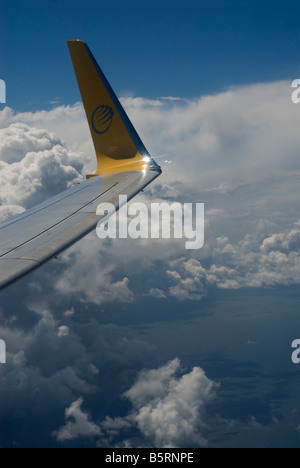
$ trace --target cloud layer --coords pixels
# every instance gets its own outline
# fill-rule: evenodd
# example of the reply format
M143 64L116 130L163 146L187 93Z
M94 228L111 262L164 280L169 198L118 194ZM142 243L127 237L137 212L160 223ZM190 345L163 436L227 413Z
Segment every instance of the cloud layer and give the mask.
M166 166L165 177L168 181L181 180L205 188L259 180L279 171L299 170L298 107L291 103L291 83L283 81L273 83L257 84L231 89L214 96L205 96L195 100L173 99L163 99L151 100L143 98L123 98L122 102L144 141L158 161L164 164L164 160L173 160L175 164ZM90 172L95 165L94 154L87 124L81 103L73 106L61 106L48 112L22 113L15 114L9 107L0 113L0 128L4 128L13 123L23 123L35 128L44 129L59 135L73 151L80 153L86 171Z
M128 324L128 311L139 309L141 318L151 306L151 321L176 312L184 319L190 301L198 302L213 290L236 290L242 288L266 288L300 284L299 165L298 108L290 102L290 83L278 82L233 89L218 95L191 100L126 98L123 102L147 146L163 165L164 175L138 199L147 203L154 201L204 202L206 206L206 240L203 250L187 253L183 242L176 240L139 241L109 240L102 242L92 234L44 268L7 291L2 296L0 337L6 340L8 353L5 373L1 368L1 418L14 426L14 440L9 440L9 433L3 435L6 444L23 444L33 431L46 446L56 440L64 444L92 438L99 445L188 446L192 443L201 447L208 443L206 410L218 395L216 383L206 377L199 352L187 370L179 363L177 349L171 349L163 363L158 360L159 350L143 338L142 332L111 323L117 316L122 324ZM7 108L0 112L0 221L5 219L65 189L94 170L95 158L82 106L77 104L34 113L16 113ZM109 411L122 394L126 413ZM99 411L99 398L104 404Z

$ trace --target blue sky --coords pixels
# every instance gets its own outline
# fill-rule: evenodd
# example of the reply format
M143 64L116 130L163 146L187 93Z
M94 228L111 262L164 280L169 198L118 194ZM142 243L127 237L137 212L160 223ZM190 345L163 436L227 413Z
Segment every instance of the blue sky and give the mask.
M237 0L187 1L153 1L142 2L133 0L106 2L90 0L84 2L78 1L34 0L25 3L21 0L9 0L2 7L2 15L1 72L8 85L8 97L10 105L17 110L32 110L51 107L50 102L59 100L62 104L71 104L79 99L66 44L66 40L78 38L87 41L119 95L128 94L152 98L169 95L184 97L192 97L218 92L230 86L281 79L293 79L299 71L299 3L295 1L260 1L242 2Z
M86 40L124 105L145 144L162 165L163 175L138 198L145 203L164 201L205 204L205 244L203 250L187 252L181 242L173 239L144 242L129 240L100 241L94 233L32 275L0 293L0 336L7 344L7 364L0 367L0 447L40 447L300 447L299 367L291 363L291 342L299 338L300 232L299 196L300 172L299 107L291 102L291 81L300 77L300 2L241 0L123 2L36 0L0 0L0 78L7 82L7 106L0 106L0 222L66 189L95 169L94 152L66 43L69 38ZM168 95L182 100L167 100Z

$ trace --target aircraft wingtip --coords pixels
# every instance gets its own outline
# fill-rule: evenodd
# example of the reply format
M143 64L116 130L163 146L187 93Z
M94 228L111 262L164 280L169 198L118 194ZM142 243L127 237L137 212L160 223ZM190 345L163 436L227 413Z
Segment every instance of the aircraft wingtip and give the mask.
M77 40L68 40L67 42L68 44L72 44L77 43L86 44L86 42L79 39L75 39Z

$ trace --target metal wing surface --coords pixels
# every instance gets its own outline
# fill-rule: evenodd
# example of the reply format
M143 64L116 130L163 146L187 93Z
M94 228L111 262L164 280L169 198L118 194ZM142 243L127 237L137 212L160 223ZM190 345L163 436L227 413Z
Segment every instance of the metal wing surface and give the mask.
M59 195L14 218L7 222L0 225L0 289L4 288L40 266L66 249L95 229L100 218L96 213L97 208L100 203L112 203L118 211L119 205L119 194L127 195L129 200L142 190L159 175L155 172L150 172L145 173L137 172L117 173L89 179L71 188Z

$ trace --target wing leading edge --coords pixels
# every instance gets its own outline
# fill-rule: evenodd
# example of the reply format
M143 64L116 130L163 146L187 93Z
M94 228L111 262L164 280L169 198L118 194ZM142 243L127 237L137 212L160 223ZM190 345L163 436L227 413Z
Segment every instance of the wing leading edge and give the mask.
M94 230L100 218L95 214L99 204L109 202L119 209L119 195L127 195L129 201L161 174L161 170L149 155L116 96L86 44L80 41L69 41L68 44L86 112L97 157L97 171L86 180L49 200L0 225L0 290L8 286L39 267L69 247Z

